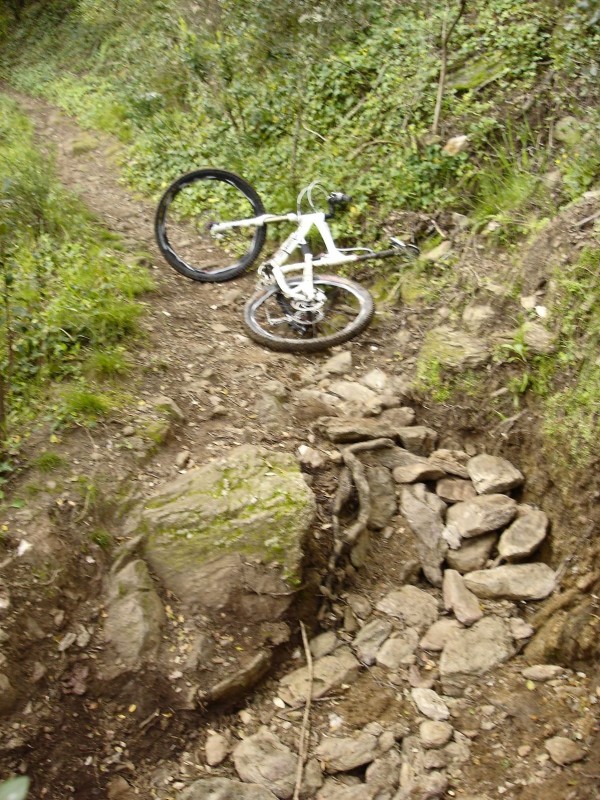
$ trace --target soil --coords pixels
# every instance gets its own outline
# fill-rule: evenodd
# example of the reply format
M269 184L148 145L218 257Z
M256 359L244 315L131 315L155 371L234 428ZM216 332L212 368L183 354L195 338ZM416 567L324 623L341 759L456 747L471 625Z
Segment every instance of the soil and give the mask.
M303 373L332 355L281 355L253 344L242 331L242 308L255 283L250 273L226 284L197 284L178 275L163 262L152 239L154 205L131 195L118 180L118 145L96 132L92 149L78 147L83 132L60 112L37 100L18 97L21 107L32 118L41 144L55 153L59 177L108 228L122 236L131 256L144 259L158 286L148 299L143 338L135 344L136 367L130 388L139 404L99 427L65 432L56 447L69 464L50 475L25 467L11 485L12 497L27 497L26 507L7 510L4 572L12 603L3 623L11 630L9 660L23 671L13 683L20 697L15 712L1 722L0 773L23 772L33 777L32 798L92 800L96 798L171 797L192 778L213 775L235 776L231 765L206 768L203 748L208 730L236 732L245 727L237 713L243 706L258 725L276 720L276 679L296 666L299 637L280 652L277 666L252 694L234 708L191 711L174 707L171 692L148 670L146 694L138 691L139 684L116 683L109 693L96 682L94 665L102 653L103 582L120 538L112 497L140 497L177 472L176 457L185 449L199 465L234 445L248 441L293 452L312 439L310 427L298 418L268 419L256 412L265 380L280 380L291 393L302 385ZM572 671L564 687L528 687L519 672L525 664L522 655L475 685L453 723L460 730L474 732L472 755L450 797L487 796L526 800L591 800L600 794L600 736L597 722L598 674L574 645ZM422 402L417 408L418 421L451 434L446 438L508 456L528 475L527 501L537 502L545 495L553 523L553 549L544 555L555 566L565 559L573 581L589 573L593 565L592 538L598 524L598 478L587 476L579 496L566 495L535 462L535 417L527 410L510 426L501 429L489 410L470 407L466 405L439 406ZM348 690L315 708L312 730L327 730L331 712L341 716L349 728L407 717L406 701L376 668L371 668ZM396 333L405 322L395 312L378 314L371 329L349 344L357 375L377 366L391 374L410 365L410 357L399 363ZM381 538L345 589L376 599L397 586L408 555L402 537ZM129 446L123 429L136 422L159 394L172 398L184 414L157 451L141 459ZM539 783L520 785L543 767L543 739L566 732L581 739L589 753L583 762L541 774ZM313 476L321 523L328 520L336 476L330 472ZM483 735L476 732L475 710L483 704L496 707L494 726ZM13 558L11 547L25 533L33 548L24 558ZM48 443L43 431L28 444L29 455ZM282 720L281 734L295 748L295 734ZM413 338L417 343L424 324L413 314ZM65 646L67 630L82 634L77 643ZM325 560L327 546L315 546L314 561ZM531 757L519 757L517 749L532 746ZM486 269L483 255L479 264L472 259L470 269ZM108 531L108 543L97 531Z

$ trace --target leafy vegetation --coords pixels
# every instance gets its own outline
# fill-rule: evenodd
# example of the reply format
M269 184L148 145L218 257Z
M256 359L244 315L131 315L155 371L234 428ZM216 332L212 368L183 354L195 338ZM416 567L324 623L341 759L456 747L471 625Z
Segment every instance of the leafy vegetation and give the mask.
M557 296L555 303L557 317L560 321L558 348L551 367L543 362L536 367L538 386L550 388L545 392L543 428L547 436L556 443L572 462L580 466L586 466L596 457L600 443L600 360L598 356L600 349L600 246L586 248L573 266L556 274ZM554 381L541 380L552 369Z
M600 49L598 1L447 0L443 3L387 0L265 0L201 0L193 5L174 0L102 2L98 0L10 0L0 14L0 75L25 92L42 95L77 117L84 126L114 133L125 144L124 174L133 188L155 196L179 174L208 165L234 170L254 184L272 209L292 206L298 186L317 177L355 197L347 215L334 222L335 234L367 244L386 233L394 211L406 209L434 214L446 209L470 214L474 233L483 233L494 247L513 248L561 208L595 185L600 176L598 53ZM115 390L98 389L96 381L116 381L131 369L122 342L135 330L139 307L134 297L146 287L138 272L123 273L113 243L90 244L90 221L63 196L37 154L18 155L14 140L28 138L27 126L13 111L0 145L6 151L8 128L14 131L10 173L18 176L23 242L2 254L21 265L17 292L11 272L3 294L10 299L10 338L27 329L27 336L11 352L12 403L23 410L42 380L70 381L69 391L56 393L56 414L90 420L120 401ZM562 319L557 353L534 357L520 339L506 346L500 357L511 373L509 390L517 403L530 391L545 401L546 432L559 436L561 427L574 426L573 452L583 459L596 418L575 409L593 407L598 379L590 332L595 324L590 298L599 297L584 253L578 267L556 278L556 318ZM435 299L454 274L450 263L432 270L419 263L398 278L382 270L372 281L379 296L416 304ZM420 383L441 400L478 388L445 378L435 357L421 364ZM106 306L95 291L109 275L121 286ZM45 309L25 320L19 308L28 291ZM445 143L456 134L468 136L468 148L450 155ZM59 271L70 290L61 296L48 282ZM438 122L437 103L442 61L446 68ZM85 261L100 266L81 274ZM444 48L442 35L453 29Z
M594 3L545 0L523 3L516 0L472 0L451 35L438 135L431 134L440 70L440 38L444 23L456 18L459 0L444 3L355 0L341 4L326 0L272 0L259 4L246 0L223 0L185 5L177 0L107 3L96 0L56 0L44 3L30 1L21 7L19 23L4 44L5 74L22 90L47 96L92 128L110 131L129 144L125 172L132 186L155 194L177 175L207 164L243 173L275 207L290 205L300 184L316 177L353 193L354 209L338 226L347 236L374 235L391 210L403 207L428 210L476 208L480 221L507 223L509 239L523 232L524 219L544 188L538 179L554 158L567 165L574 148L547 137L552 119L572 112L591 131L599 124L591 111L599 89L593 65L600 43ZM567 199L594 180L600 167L594 135L579 147L587 155L565 171L564 191ZM470 136L470 151L448 156L443 147L445 140L456 133ZM529 136L505 135L507 122L513 131L527 130Z
M57 182L51 162L34 149L29 124L11 101L0 97L0 375L0 451L8 455L18 448L23 435L22 424L41 412L57 419L89 420L108 411L115 404L89 382L126 371L126 360L121 343L135 334L142 307L137 297L153 287L145 271L125 263L117 245ZM51 454L39 466L43 469L52 463ZM48 396L55 398L49 405Z

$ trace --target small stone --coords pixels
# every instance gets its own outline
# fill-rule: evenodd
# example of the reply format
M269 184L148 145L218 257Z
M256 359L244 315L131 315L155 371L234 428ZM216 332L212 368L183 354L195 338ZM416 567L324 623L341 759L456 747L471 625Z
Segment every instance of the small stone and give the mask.
M222 735L218 733L210 733L207 738L205 746L206 763L210 766L216 766L224 761L229 751L229 745L227 739Z
M294 789L297 759L291 751L270 731L265 727L261 727L257 733L241 741L233 750L233 757L236 770L240 778L246 782L262 785L283 800L291 797Z
M472 538L463 540L459 549L447 551L446 560L449 567L463 573L471 572L475 570L481 569L485 566L496 543L498 538L498 533L488 533L490 534L479 535Z
M420 257L424 260L434 262L441 260L449 253L452 248L451 241L445 240L439 245L431 249Z
M494 494L507 492L525 482L522 473L507 460L499 457L486 454L480 454L471 459L467 465L468 472L478 494Z
M409 667L408 677L409 685L413 688L424 688L429 689L433 688L434 678L432 672L421 672L416 664L414 664ZM399 675L400 680L395 685L402 685L402 680Z
M445 751L432 749L424 753L423 758L423 766L425 770L442 769L448 766L449 759Z
M558 736L547 740L545 743L545 747L554 763L561 766L565 766L583 759L586 754L582 748L570 739Z
M477 332L483 329L486 324L493 320L495 313L494 309L488 304L480 304L474 303L465 308L462 315L462 321L469 330L473 332Z
M375 415L381 412L382 408L381 402L377 394L365 386L357 382L349 381L339 380L331 383L329 391L343 400L352 408L361 413L369 415Z
M130 437L134 435L135 433L135 427L131 425L127 425L123 428L122 433L123 437Z
M449 475L465 479L469 478L468 470L466 466L470 458L469 454L461 450L442 448L432 452L429 458L430 462L435 464L440 467L443 471Z
M405 458L406 463L393 468L392 473L394 479L397 483L404 484L413 483L423 481L434 481L444 477L444 472L440 467L421 456L410 453L407 449L403 451L407 454Z
M417 631L409 628L402 633L397 634L389 638L382 646L378 652L376 658L376 663L391 670L398 670L401 666L413 664L415 660L414 654L418 644L419 638Z
M355 442L367 439L386 438L396 439L398 429L409 425L414 421L415 411L409 407L401 407L385 411L381 416L376 418L350 417L339 418L327 417L317 426L330 441L337 443ZM378 455L378 459L384 466L388 466L385 455L386 451L382 450ZM397 465L392 462L390 469ZM413 460L418 458L409 454ZM369 391L366 387L362 387L365 391Z
M436 482L436 493L441 499L450 504L471 500L475 498L477 494L471 481L458 478L442 478Z
M406 585L395 591L389 593L376 606L379 611L402 620L407 627L412 627L422 631L434 623L438 616L438 604L435 598L424 591L410 585Z
M352 356L350 351L343 351L329 358L323 365L321 371L322 375L344 375L348 373L352 370Z
M462 629L458 621L449 617L443 617L434 623L427 631L419 643L421 649L432 652L437 652L442 651L446 643L455 631Z
M533 627L520 618L516 617L511 617L508 621L512 637L517 641L530 638L535 632Z
M311 654L315 660L316 660L330 654L335 650L339 643L335 631L331 630L318 635L309 642Z
M425 426L416 425L398 429L398 436L403 448L414 454L425 457L431 454L435 446L438 436L436 431Z
M361 619L365 619L370 615L372 608L370 601L362 596L356 594L350 593L346 595L346 601L356 616Z
M176 800L223 800L277 800L276 795L265 787L250 783L241 783L237 781L224 778L205 778L193 782L183 791L176 794ZM172 792L167 792L167 797L173 797ZM133 797L137 799L140 795L135 795ZM170 785L174 788L174 784Z
M511 561L526 558L534 552L544 540L548 526L548 516L540 510L530 510L517 518L501 535L498 544L498 553L504 559Z
M295 705L305 701L310 686L312 686L311 697L315 699L338 687L343 684L351 684L358 677L360 664L347 647L340 647L333 653L318 660L314 665L312 683L307 666L300 668L282 678L280 682L279 696L283 698L288 705Z
M188 450L182 450L176 455L175 460L175 464L178 469L183 469L187 465L190 460L191 456L191 452Z
M415 688L411 690L412 698L420 713L432 720L439 721L448 719L450 715L449 709L440 696L433 689Z
M503 619L492 615L484 617L469 628L456 630L448 639L443 650L439 668L443 691L452 696L460 696L463 690L472 682L473 676L479 676L507 660L514 654L514 644L507 625Z
M11 684L7 676L1 673L0 674L0 716L8 715L12 712L17 702L18 696L16 691Z
M383 393L387 388L389 381L388 376L381 369L375 368L364 375L361 379L361 383L362 383L369 388L378 393Z
M356 737L332 738L323 738L316 749L315 754L323 766L325 772L332 772L349 771L373 761L379 753L377 736L363 732Z
M181 422L185 421L185 415L173 399L164 395L158 395L149 402L156 410L163 413L171 420Z
M395 485L390 470L383 466L366 466L366 478L369 486L371 507L367 525L370 530L381 530L387 526L397 511L397 504L395 492Z
M449 139L443 147L443 152L450 156L458 155L468 149L469 145L469 135L459 135Z
M303 444L298 447L298 460L303 467L314 470L322 469L327 464L327 457L318 450Z
M514 500L502 494L489 494L477 497L472 500L455 504L448 509L446 523L448 527L453 526L462 538L469 538L498 530L512 521L517 513L517 506Z
M462 577L459 572L455 570L448 569L444 571L443 584L443 597L446 610L452 610L458 621L468 627L483 617L483 612L476 596L468 590Z
M558 665L540 664L523 669L522 674L525 679L543 682L557 678L565 672L564 668Z
M366 665L370 665L374 663L380 648L389 636L392 630L392 625L388 620L376 618L367 623L360 631L353 642L352 646L361 662Z
M524 746L520 746L517 750L518 755L522 758L524 758L530 754L532 750L532 747L528 745L522 745Z
M343 627L344 631L349 634L354 634L360 627L357 619L353 611L348 606L344 610Z
M556 342L555 337L548 329L538 322L528 320L522 326L519 332L523 337L523 341L527 347L530 354L541 355L549 355L556 350ZM547 313L547 309L543 306L536 305L535 311L543 318Z
M436 749L445 746L451 740L454 730L450 723L443 721L427 720L421 723L419 730L419 735L422 745L426 749Z
M380 792L385 791L393 793L397 788L401 763L401 755L394 749L388 748L383 756L376 759L367 767L365 774L365 781L367 785L377 789ZM381 736L380 738L380 748L381 746Z

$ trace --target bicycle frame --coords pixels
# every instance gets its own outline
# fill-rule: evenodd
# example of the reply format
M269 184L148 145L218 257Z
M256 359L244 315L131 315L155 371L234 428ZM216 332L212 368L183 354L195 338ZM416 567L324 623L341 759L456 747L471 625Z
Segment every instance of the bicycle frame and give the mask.
M264 214L258 217L215 224L210 230L214 234L236 227L250 227L285 221L298 223L297 229L291 233L270 259L259 267L259 275L264 276L266 272L278 285L286 297L302 303L315 303L319 305L321 301L313 283L313 268L327 267L364 260L368 258L382 258L397 254L399 250L393 249L377 253L367 248L355 248L366 251L360 255L343 251L336 246L328 224L325 212L317 212L302 214L291 212L283 215ZM327 252L315 259L309 249L306 237L313 225L318 230ZM291 287L285 276L294 272L302 272L302 278L296 287ZM303 262L286 264L289 258L299 248L303 254Z

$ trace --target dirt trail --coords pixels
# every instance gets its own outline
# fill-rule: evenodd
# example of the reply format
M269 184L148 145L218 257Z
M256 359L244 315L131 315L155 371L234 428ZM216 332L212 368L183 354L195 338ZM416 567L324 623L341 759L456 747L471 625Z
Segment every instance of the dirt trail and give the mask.
M117 482L126 477L133 480L139 495L176 473L177 454L186 449L198 465L236 444L250 442L293 451L311 438L305 423L286 416L270 416L268 407L260 406L266 381L280 381L290 393L317 378L318 366L330 355L299 356L274 353L256 346L244 335L240 314L255 281L250 273L228 284L196 284L175 273L162 260L154 243L152 229L154 205L131 195L119 181L115 155L119 148L110 137L85 133L65 115L41 101L19 96L15 98L33 121L40 142L55 153L59 177L106 226L122 236L131 255L147 251L158 289L147 300L143 339L135 344L136 376L131 389L140 403L98 431L73 433L67 448L74 472L91 473L100 465ZM103 573L110 567L110 558L97 547L91 560L81 561L71 532L86 523L67 515L69 499L57 511L54 499L41 495L37 502L52 504L56 527L65 533L60 545L71 581L54 590L51 576L43 576L39 598L16 584L12 604L26 606L20 656L40 677L25 676L30 683L38 683L46 710L26 713L21 730L14 726L6 746L9 769L31 769L45 788L40 798L133 800L137 793L106 790L109 775L82 769L97 757L109 770L139 786L149 777L162 787L177 773L186 779L186 769L202 769L204 741L209 720L191 712L155 713L140 722L127 716L127 706L106 700L99 703L79 691L86 681L85 662L57 652L57 642L80 621L98 623ZM596 796L594 759L599 741L596 735L588 763L578 772L544 772L545 761L539 755L543 739L569 726L579 726L581 739L598 730L584 705L590 699L574 674L563 692L525 689L518 658L477 687L457 713L456 725L473 737L472 755L460 774L460 790L448 796L489 798L499 796L521 800L589 800ZM185 419L151 462L136 462L126 450L113 447L114 441L123 442L123 429L142 415L144 401L159 394L171 397L182 411ZM365 671L359 683L331 707L357 729L379 715L396 714L404 702L398 689L373 670ZM392 334L393 320L378 319L372 329L348 345L358 375L375 366L393 372L397 345ZM352 590L374 597L394 587L406 553L392 540L383 541L356 578ZM274 684L264 686L247 702L256 723L272 720ZM315 711L315 727L327 733L331 716L325 708ZM478 726L481 707L498 716L480 732ZM211 723L237 731L241 721L234 715ZM32 519L15 510L14 524L25 528ZM333 486L317 483L313 488L324 496ZM83 139L97 142L92 149L80 146ZM46 531L41 530L35 546L40 546ZM172 796L148 791L146 796Z

